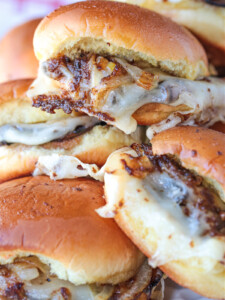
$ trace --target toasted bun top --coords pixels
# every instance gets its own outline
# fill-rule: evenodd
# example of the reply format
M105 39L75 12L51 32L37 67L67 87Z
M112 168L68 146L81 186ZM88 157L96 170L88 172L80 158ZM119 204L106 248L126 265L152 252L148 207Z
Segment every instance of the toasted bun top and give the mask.
M103 196L103 184L92 179L82 178L72 180L52 181L47 177L27 177L4 183L0 185L0 204L1 208L0 215L1 224L0 231L0 263L4 264L12 261L17 257L35 255L43 262L49 264L52 272L62 279L68 280L76 284L95 283L110 283L114 284L126 280L134 275L144 258L138 250L119 228L113 220L100 218L95 210L105 204Z
M4 82L10 80L24 78L35 77L37 74L38 66L38 62L34 54L33 47L33 37L36 27L40 23L41 19L35 19L18 26L13 29L1 40L0 45L0 82Z
M63 54L71 56L75 55L80 50L93 52L104 55L111 55L123 57L129 60L144 61L176 75L193 79L207 74L207 60L205 52L199 42L186 30L167 18L146 9L123 3L102 1L85 1L62 7L52 13L43 20L38 27L35 33L34 40L34 48L37 58L42 61Z
M216 186L220 189L222 186L222 193L225 200L225 134L210 129L187 126L185 127L176 127L162 132L156 135L152 140L153 153L158 155L169 154L177 156L184 166L195 171L202 176L206 177L214 182L219 183L220 187Z
M31 101L26 95L27 90L33 81L33 79L21 79L19 80L15 80L3 83L0 84L0 126L7 124L16 123L35 123L44 122L56 119L62 118L66 118L78 115L78 113L73 112L72 115L65 114L62 110L57 110L55 114L49 114L45 112L40 109L32 107Z

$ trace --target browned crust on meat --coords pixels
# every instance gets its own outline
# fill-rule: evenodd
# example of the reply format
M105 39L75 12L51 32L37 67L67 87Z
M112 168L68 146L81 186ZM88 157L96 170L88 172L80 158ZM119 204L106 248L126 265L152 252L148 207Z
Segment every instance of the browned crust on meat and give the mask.
M219 183L224 191L225 189L225 135L220 132L217 132L213 130L204 128L188 126L181 127L175 127L157 134L152 140L153 153L158 155L169 154L177 156L183 165L187 168L195 170L199 175L210 178Z

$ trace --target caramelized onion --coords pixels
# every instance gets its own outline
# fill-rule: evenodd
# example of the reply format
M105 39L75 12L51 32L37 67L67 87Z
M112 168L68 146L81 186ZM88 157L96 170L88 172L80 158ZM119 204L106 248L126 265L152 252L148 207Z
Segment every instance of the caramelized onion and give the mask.
M136 84L143 88L147 90L150 90L156 87L156 83L158 83L158 76L144 71L136 66L130 64L124 60L117 58L114 59L119 62L122 67L126 70L131 77L135 80Z
M156 270L153 271L146 261L141 267L137 275L132 279L128 282L119 285L114 294L112 298L112 300L128 300L141 299L142 296L148 299L160 300L163 299L163 294L162 289L160 285L160 282L162 278L162 272L160 271L156 272ZM155 292L157 286L157 290L155 294Z
M62 290L66 291L66 293L71 295L71 299L75 299L80 300L84 299L89 300L94 300L94 296L91 289L89 285L84 285L76 286L68 281L61 280L55 277L51 277L42 284L41 284L33 282L31 283L29 282L25 283L25 290L27 295L29 299L59 299L61 298L56 298L57 294L59 296Z
M81 300L106 300L110 298L114 291L114 287L110 285L82 285L76 286L68 281L62 280L53 275L50 275L50 270L49 266L44 264L35 256L30 256L17 259L13 263L2 266L0 264L0 296L6 297L6 299L41 299L45 300L49 299L54 300L72 299Z
M11 299L42 299L61 300L65 299L88 300L106 300L110 299L115 300L126 300L143 299L162 300L163 290L160 284L162 279L162 275L161 271L153 270L150 268L146 261L142 266L136 276L130 280L117 286L107 285L99 285L95 284L91 285L82 285L76 286L68 281L62 280L53 275L50 275L50 268L42 263L35 257L25 257L16 260L14 263L3 266L0 266L0 297L15 297Z
M92 89L92 96L93 94L92 101L92 105L97 108L104 105L108 97L108 94L113 90L115 90L123 85L125 85L129 84L131 80L129 75L125 75L121 76L111 76L105 77L99 85Z
M17 264L13 264L10 266L10 270L16 274L18 278L22 281L30 281L38 277L39 277L39 273L37 268L32 266L25 263L15 263Z
M15 263L25 262L26 263L35 267L41 271L43 273L47 274L48 277L49 273L49 269L48 265L47 265L43 263L35 256L29 256L27 257L23 257L16 260Z

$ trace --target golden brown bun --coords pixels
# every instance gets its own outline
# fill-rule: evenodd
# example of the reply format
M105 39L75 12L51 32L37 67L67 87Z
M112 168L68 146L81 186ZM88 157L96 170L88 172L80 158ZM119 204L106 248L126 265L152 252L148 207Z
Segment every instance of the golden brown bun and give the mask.
M214 130L218 131L225 134L225 124L221 122L219 122L215 123L213 126L209 127Z
M179 159L186 168L195 170L200 175L211 179L220 184L223 190L225 201L225 135L219 132L204 128L187 126L185 127L175 127L157 134L152 140L153 153L158 155L167 154L172 154L179 158Z
M224 55L225 57L225 32L224 28L225 20L225 8L213 5L208 4L203 1L187 0L183 0L175 2L170 1L144 0L119 0L119 2L122 2L140 5L142 7L158 12L163 15L170 18L174 21L184 26L193 32L201 41L205 47L210 60L217 67L221 66L225 66Z
M204 50L198 41L186 30L165 17L151 11L126 4L114 2L92 1L85 1L62 7L52 13L41 22L36 31L34 37L34 49L37 57L41 62L61 54L72 56L76 54L79 50L90 51L104 55L110 55L122 57L129 60L146 61L152 65L179 76L193 79L207 74L207 59Z
M61 279L68 280L75 284L96 283L110 283L115 284L128 279L135 275L136 271L145 258L119 228L114 221L100 218L95 210L105 203L104 199L103 184L92 179L83 178L71 180L53 181L46 177L26 177L5 183L0 185L1 224L0 233L0 263L4 264L10 262L17 257L35 255L44 263L50 264L51 272L55 274Z
M4 82L9 80L34 77L37 75L38 67L38 62L34 54L33 47L33 37L36 27L40 23L41 19L35 19L16 27L9 32L0 42L0 82Z
M15 178L32 174L39 157L45 155L57 154L75 156L85 163L94 164L101 166L105 163L109 155L114 151L122 147L131 145L133 143L139 141L111 126L95 126L93 129L77 137L71 139L59 141L53 141L43 145L37 146L29 146L16 144L0 146L0 182L2 182Z
M19 80L15 80L7 82L0 84L0 126L5 124L16 123L24 123L22 124L31 123L39 123L61 118L65 118L77 115L79 114L74 112L70 115L65 114L62 110L57 110L55 114L49 114L40 110L42 109L32 107L31 101L26 95L27 90L33 81L33 79L21 79Z

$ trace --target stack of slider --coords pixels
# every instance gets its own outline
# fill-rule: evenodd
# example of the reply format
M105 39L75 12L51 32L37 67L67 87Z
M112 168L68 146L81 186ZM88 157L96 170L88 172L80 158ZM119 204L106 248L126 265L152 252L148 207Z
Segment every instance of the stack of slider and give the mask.
M209 76L207 56L202 46L192 34L169 19L149 10L123 3L102 1L84 1L60 8L43 19L35 31L34 40L34 52L39 61L39 71L36 80L19 80L2 84L0 98L0 207L0 296L4 299L27 299L132 300L163 299L164 289L164 279L167 275L176 282L206 297L223 300L225 296L225 197L225 134L204 127L214 126L217 121L225 122L225 79Z

